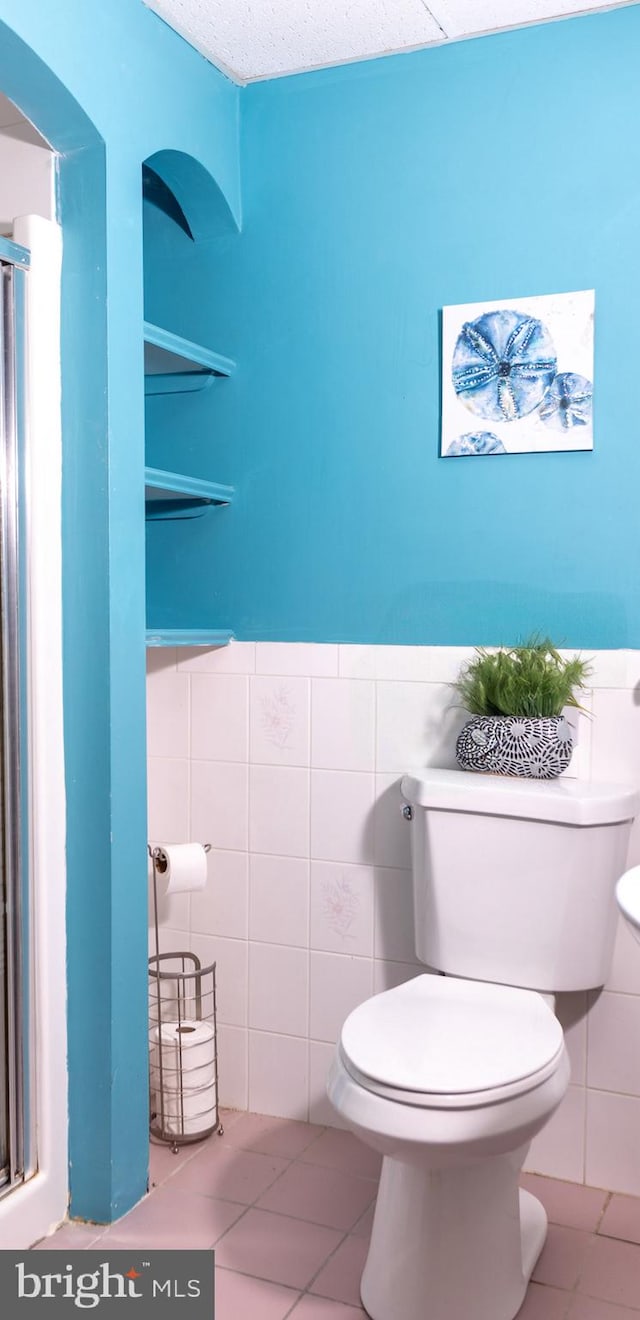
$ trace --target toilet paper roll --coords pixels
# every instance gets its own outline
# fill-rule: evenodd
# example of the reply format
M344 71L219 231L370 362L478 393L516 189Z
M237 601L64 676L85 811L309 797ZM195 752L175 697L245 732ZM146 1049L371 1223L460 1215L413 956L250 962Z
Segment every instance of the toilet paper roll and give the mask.
M162 892L167 895L178 893L202 891L206 887L207 875L207 860L204 845L197 843L167 844L158 845L158 861L157 874L162 883Z
M150 1034L150 1083L152 1091L159 1090L161 1084L164 1091L179 1091L181 1086L184 1092L199 1090L215 1082L215 1034L213 1025L205 1021L186 1019L180 1022L169 1022L153 1028Z
M214 1126L216 1121L216 1092L215 1081L206 1086L192 1091L184 1092L181 1098L179 1093L174 1093L163 1090L162 1097L157 1093L152 1093L152 1110L156 1115L155 1122L163 1131L177 1136L204 1133Z

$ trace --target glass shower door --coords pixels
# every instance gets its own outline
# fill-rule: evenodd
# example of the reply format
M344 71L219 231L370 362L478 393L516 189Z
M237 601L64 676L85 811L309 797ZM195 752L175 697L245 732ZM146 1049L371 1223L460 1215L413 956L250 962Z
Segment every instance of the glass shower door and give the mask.
M24 567L20 547L23 485L20 472L23 395L24 282L29 253L7 240L0 238L0 1196L9 1191L25 1176L25 1108L28 1083L26 1068L29 1052L25 1045L29 998L25 941L28 901L26 852L22 846L27 798L26 756L22 755L26 706L25 675L20 661L24 653Z

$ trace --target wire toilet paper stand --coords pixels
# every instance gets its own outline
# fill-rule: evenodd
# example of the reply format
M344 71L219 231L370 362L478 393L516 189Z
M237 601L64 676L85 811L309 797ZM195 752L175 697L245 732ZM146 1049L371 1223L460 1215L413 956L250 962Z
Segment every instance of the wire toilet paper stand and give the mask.
M158 901L158 878L167 871L168 862L163 848L148 845L153 871L153 907L155 952L149 959L149 1036L150 1132L154 1138L170 1145L175 1154L182 1145L202 1140L216 1131L224 1134L219 1112L216 988L216 962L204 967L192 951L160 952Z

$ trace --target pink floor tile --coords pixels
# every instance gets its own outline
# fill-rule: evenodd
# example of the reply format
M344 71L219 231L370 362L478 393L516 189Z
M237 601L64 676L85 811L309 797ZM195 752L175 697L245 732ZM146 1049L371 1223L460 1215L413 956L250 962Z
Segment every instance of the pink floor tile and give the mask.
M99 1225L69 1222L62 1225L54 1234L42 1239L34 1244L34 1249L41 1250L72 1250L89 1248L92 1244L98 1240L105 1231L104 1225Z
M300 1289L305 1287L340 1241L340 1233L322 1226L307 1223L262 1210L252 1209L223 1238L216 1250L216 1261L220 1266Z
M592 1234L550 1223L546 1242L533 1274L533 1280L539 1283L553 1286L557 1288L570 1290L574 1288L594 1239Z
M291 1320L362 1320L367 1314L362 1307L353 1307L335 1301L306 1294L301 1299L291 1314Z
M595 1232L609 1194L605 1191L532 1174L524 1174L521 1180L522 1185L541 1201L548 1215L550 1222L590 1232Z
M588 1296L631 1308L640 1308L640 1247L605 1237L594 1237L592 1249L588 1255L578 1285L578 1291Z
M260 1198L258 1204L261 1208L275 1211L332 1228L348 1231L355 1225L371 1202L375 1194L375 1184L370 1180L343 1173L339 1170L297 1162L290 1165L287 1170Z
M572 1295L571 1293L536 1283L531 1283L529 1287L522 1307L517 1314L516 1320L565 1320Z
M598 1231L603 1235L633 1243L640 1244L640 1198L615 1194L608 1205Z
M254 1202L289 1166L288 1161L274 1157L244 1150L215 1148L204 1152L178 1170L170 1185L190 1191L224 1200L239 1202L246 1205Z
M124 1217L107 1229L101 1242L113 1248L131 1246L153 1249L207 1249L214 1245L220 1237L245 1211L245 1206L190 1193L174 1186L172 1180L144 1200Z
M603 1301L585 1297L575 1293L571 1300L567 1320L638 1320L640 1311L612 1305Z
M290 1310L298 1295L295 1291L276 1284L227 1270L217 1268L215 1278L215 1310L216 1320L276 1320L283 1320Z
M235 1125L225 1134L229 1139L230 1144L254 1151L289 1159L293 1159L300 1155L324 1130L321 1126L298 1121L253 1114L243 1114Z
M341 1245L328 1261L311 1285L310 1292L357 1307L360 1303L360 1281L368 1250L367 1240L350 1235Z
M375 1208L375 1200L369 1208L357 1223L351 1231L353 1235L364 1238L368 1240L371 1234Z
M381 1156L362 1143L352 1134L343 1130L328 1128L300 1155L302 1161L339 1169L346 1173L351 1173L370 1178L378 1178L381 1165Z
M202 1151L207 1150L212 1137L203 1142L182 1146L175 1155L168 1145L154 1142L150 1142L149 1155L149 1170L150 1188L158 1186L171 1176L187 1162Z

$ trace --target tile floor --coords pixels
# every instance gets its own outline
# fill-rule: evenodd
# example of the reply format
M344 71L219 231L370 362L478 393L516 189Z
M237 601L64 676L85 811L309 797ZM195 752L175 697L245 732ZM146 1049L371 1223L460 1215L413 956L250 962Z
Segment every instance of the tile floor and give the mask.
M151 1146L151 1194L120 1221L105 1229L85 1224L67 1224L37 1246L52 1249L93 1247L97 1243L133 1249L216 1246L216 1320L363 1320L358 1284L368 1245L379 1163L378 1157L345 1131L232 1111L224 1115L225 1134L174 1155L165 1146ZM522 1182L545 1204L550 1222L548 1237L518 1320L640 1320L640 1199L532 1175L525 1175Z

